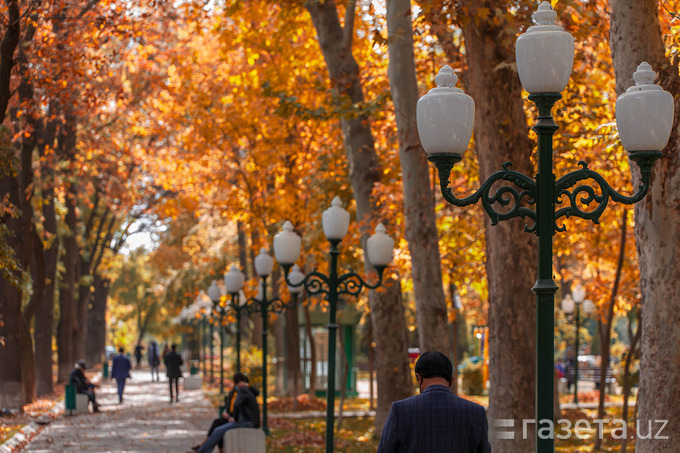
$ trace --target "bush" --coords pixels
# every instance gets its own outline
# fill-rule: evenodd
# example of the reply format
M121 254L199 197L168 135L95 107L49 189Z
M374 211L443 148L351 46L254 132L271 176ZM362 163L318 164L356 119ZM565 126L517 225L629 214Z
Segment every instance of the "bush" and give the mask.
M481 362L474 364L468 361L467 360L461 372L462 378L462 390L465 395L482 395L485 389L485 384L483 378L482 364Z

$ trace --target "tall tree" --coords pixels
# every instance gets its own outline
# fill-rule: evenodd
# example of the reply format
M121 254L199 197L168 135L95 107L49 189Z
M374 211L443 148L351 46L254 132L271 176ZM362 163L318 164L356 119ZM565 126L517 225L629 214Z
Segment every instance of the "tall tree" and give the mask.
M410 0L387 0L386 7L388 35L389 61L388 72L398 131L404 205L405 231L411 257L411 270L413 280L420 349L424 351L438 351L451 354L448 340L447 311L442 283L441 263L434 211L434 200L427 161L418 135L415 112L419 93L416 77Z
M535 298L531 291L536 279L536 238L523 231L523 222L512 220L492 226L486 217L486 265L489 299L489 341L490 363L489 418L522 420L534 418L535 359ZM459 13L465 45L468 68L466 84L476 104L474 142L482 181L501 168L504 162L512 161L514 170L530 175L535 173L531 160L532 143L528 140L527 120L523 109L522 88L514 66L514 30L503 11L505 2L494 0L475 1L465 0ZM498 439L492 440L494 449L509 453L523 453L534 450L534 436L522 436L515 422L515 440L511 442Z
M647 435L650 423L654 432L655 420L667 420L668 424L662 434L672 439L680 437L680 370L680 319L680 268L676 264L680 251L680 191L676 189L680 184L680 136L677 129L680 119L680 100L675 96L675 116L671 136L661 158L654 166L649 193L644 200L635 206L635 232L639 257L642 322L639 407L639 434L636 445L636 452L670 453L678 449L672 440L660 440ZM619 94L634 84L632 76L640 62L647 61L658 74L657 82L666 90L676 95L680 90L680 77L678 73L678 59L668 59L661 30L659 4L658 0L610 0L611 20L609 41L616 78L616 89ZM639 170L631 164L634 181L639 179Z
M370 305L377 356L378 401L375 423L377 432L381 432L392 402L412 395L411 380L407 354L406 327L400 285L393 279L386 278L383 290L370 292ZM304 4L310 15L318 36L319 44L325 60L332 85L337 95L348 98L354 105L363 104L364 98L358 65L352 53L352 45L354 30L354 1L347 5L343 28L339 19L338 7L333 0L323 2L309 1ZM350 166L350 177L356 202L357 219L364 223L362 245L365 249L369 223L375 215L376 207L371 198L373 187L379 180L381 174L367 115L359 113L352 115L347 114L339 118L345 143L345 150ZM366 262L365 270L371 269Z

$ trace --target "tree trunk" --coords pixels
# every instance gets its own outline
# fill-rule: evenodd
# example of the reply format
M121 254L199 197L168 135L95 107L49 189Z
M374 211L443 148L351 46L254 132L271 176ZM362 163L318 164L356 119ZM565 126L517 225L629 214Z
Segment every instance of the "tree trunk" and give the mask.
M599 388L598 418L603 419L605 415L605 407L606 385L607 371L609 367L611 344L611 332L614 316L615 303L618 291L625 255L625 247L627 232L627 224L628 212L625 207L623 211L619 252L617 267L609 302L606 308L605 319L598 319L598 331L600 338L601 352L600 377ZM601 448L602 442L602 436L595 436L595 440L593 450L598 452Z
M378 381L378 404L375 421L376 432L381 432L392 401L400 400L413 394L408 361L405 318L399 283L386 277L381 291L370 291L369 302L376 341ZM353 9L349 8L344 30L340 24L337 8L333 0L322 2L306 2L305 6L310 13L333 86L340 96L347 96L354 105L364 102L358 66L351 52ZM350 169L350 177L356 202L357 221L362 223L362 247L366 256L367 227L374 219L377 210L371 199L372 188L379 180L381 174L368 119L364 114L340 117L341 127ZM371 266L366 262L364 271L371 271Z
M386 7L389 59L388 73L398 132L404 203L405 231L411 257L411 268L415 297L419 344L422 351L439 351L445 353L449 350L447 312L442 280L438 235L434 212L433 194L426 155L420 142L416 124L416 105L419 97L415 68L410 0L387 0Z
M0 125L4 122L7 111L7 106L12 95L11 88L11 76L13 67L15 63L14 54L20 39L21 32L20 25L20 13L18 0L6 0L7 8L6 19L3 20L4 34L0 46Z
M78 251L75 234L76 229L75 198L75 188L71 187L67 195L66 202L67 213L65 219L67 231L63 232L62 242L64 247L63 264L65 270L62 279L61 288L59 294L59 312L60 316L57 331L58 367L57 382L66 382L76 360L73 347L73 327L75 315L77 266L78 262Z
M623 382L622 395L623 399L622 414L622 419L626 425L628 424L629 398L631 389L630 378L630 370L632 361L636 354L637 345L641 337L641 311L638 311L638 324L634 336L632 333L632 319L629 318L628 330L631 341L629 348L624 361ZM628 437L626 436L622 436L620 453L626 453Z
M43 219L44 238L48 245L44 250L45 270L45 286L41 308L35 313L34 328L35 354L38 396L49 395L53 390L53 367L52 340L55 333L54 324L54 309L56 296L57 266L59 255L59 246L56 214L53 176L54 172L54 160L52 155L44 156L47 146L52 147L54 144L56 121L48 121L42 140L39 146L41 171L43 178Z
M88 312L88 322L86 353L86 360L88 364L97 364L102 362L105 353L106 339L106 311L109 288L109 281L103 279L98 275L94 275L94 293L92 299L92 307Z
M21 286L22 276L21 269L3 269L0 275L0 408L4 407L22 410L24 400L22 386L21 355L19 325L23 318L21 313L22 297ZM21 256L17 251L21 245L20 237L17 233L20 228L20 220L5 214L0 217L2 225L6 225L10 235L3 238L9 247L14 250L15 256ZM19 190L16 178L11 175L0 177L0 194L8 194L10 202L16 207L19 203Z
M287 394L293 398L293 411L296 407L296 398L300 393L300 342L298 312L300 308L296 307L291 309L286 309L284 316L285 316L286 361L287 383Z
M77 360L86 358L86 347L88 327L88 310L91 300L91 293L89 280L90 274L90 264L88 259L82 257L88 253L82 249L78 251L80 256L78 269L79 269L76 285L77 289L77 296L75 304L75 316L73 330L73 342L74 356ZM88 367L94 364L88 363Z
M524 453L534 450L535 439L533 435L522 436L520 419L534 419L536 343L535 298L531 290L536 280L537 244L535 236L523 232L524 221L516 219L492 226L486 216L486 265L489 299L489 336L490 366L489 419L513 419L515 423L515 439L511 441L500 439L492 439L492 450L507 453ZM513 162L513 169L527 175L533 175L535 171L530 159L532 145L529 141L519 79L514 68L514 49L502 45L497 38L504 35L507 25L505 17L492 15L487 19L476 11L484 6L494 11L500 1L469 1L465 4L469 7L468 16L476 19L466 21L463 30L468 68L467 85L476 105L474 136L476 151L480 169L480 179L484 180L508 161Z
M671 137L662 157L654 166L649 193L644 200L635 206L635 230L640 269L641 309L645 314L642 318L641 359L638 403L640 434L648 435L650 423L654 435L660 426L654 420L668 420L661 435L677 440L680 436L680 365L680 347L680 268L676 262L680 252L680 178L680 137L677 132L680 116L680 104L676 95L675 104L675 117ZM677 60L672 64L666 57L658 17L658 2L654 0L610 0L611 20L610 41L618 94L633 84L631 76L640 62L647 61L659 75L657 82L675 96L680 90L680 79L678 75ZM651 438L637 438L636 448L639 453L669 453L677 451L677 443L672 441ZM632 164L634 185L637 185L639 170Z

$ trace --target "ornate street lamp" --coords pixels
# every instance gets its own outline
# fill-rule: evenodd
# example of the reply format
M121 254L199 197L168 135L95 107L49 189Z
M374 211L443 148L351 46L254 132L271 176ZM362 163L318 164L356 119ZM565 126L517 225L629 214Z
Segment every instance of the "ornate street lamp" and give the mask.
M556 180L553 174L553 158L552 139L557 127L551 114L552 105L561 98L560 92L567 86L572 67L574 50L573 37L555 23L556 15L549 2L543 1L533 16L535 24L516 41L516 65L522 85L538 108L538 123L532 128L538 134L538 173L535 178L510 170L510 162L488 178L474 194L461 199L456 198L449 186L450 169L461 159L471 137L474 118L474 101L455 86L458 78L450 67L445 66L435 78L437 86L419 100L417 107L417 123L422 145L438 169L442 194L449 203L463 207L480 201L492 224L516 217L529 218L534 222L524 230L538 234L538 279L533 289L536 296L537 323L536 378L536 452L553 452L554 440L539 435L541 425L549 425L553 418L554 328L554 297L557 287L553 279L553 259L552 238L555 232L565 231L566 227L557 225L559 218L574 216L598 222L610 199L625 204L632 204L643 199L649 189L652 166L667 143L673 121L673 96L654 83L655 74L647 63L641 63L633 77L636 84L618 98L616 104L616 118L619 134L630 159L640 167L641 179L636 195L628 196L620 195L597 173L589 169L586 162L579 162L581 168L570 172ZM509 182L518 187L502 186L491 195L492 186L499 181ZM595 180L600 193L590 186L577 184L588 179ZM505 206L499 213L493 205ZM566 204L556 210L555 204Z
M569 315L574 314L575 326L575 339L574 390L574 396L573 400L574 404L578 404L578 383L579 369L578 356L580 348L579 334L580 324L580 308L583 304L583 309L586 314L591 314L594 310L594 304L589 300L585 300L585 289L579 284L572 289L572 293L565 296L561 303L561 307L564 312Z
M326 453L333 452L335 383L336 345L337 331L336 316L338 295L358 296L363 288L375 289L381 285L384 270L392 260L394 240L385 233L385 228L381 223L376 227L375 234L368 239L367 246L368 260L377 270L379 278L375 284L369 284L351 270L341 275L337 271L338 245L347 233L349 227L350 217L348 212L341 207L342 203L338 196L332 200L332 206L323 213L322 224L325 235L330 244L329 262L329 274L326 275L315 270L305 276L293 267L294 262L298 259L301 247L301 238L293 230L293 224L289 221L284 222L283 229L274 236L274 249L276 257L283 268L289 288L304 287L309 295L322 294L329 303L328 346L328 365Z
M211 311L219 316L219 326L220 348L220 393L224 394L224 344L223 321L226 308L220 303L222 292L215 279L213 280L208 290L208 295L213 305Z
M254 262L256 272L261 278L257 296L247 300L247 309L249 313L259 311L263 322L262 331L262 371L263 380L262 389L263 399L262 428L265 433L269 435L269 430L267 420L267 351L268 329L268 312L280 312L288 308L293 308L292 303L286 304L280 298L270 299L267 298L267 280L273 269L273 260L272 256L268 254L266 248L261 248L260 253L255 257Z
M247 299L244 297L241 303L239 298L245 277L243 273L239 270L237 266L232 265L228 273L224 274L224 280L226 291L231 297L231 301L229 307L235 314L236 318L236 371L241 372L240 361L241 326L240 317L241 312L246 306Z
M203 375L207 377L207 356L205 348L206 348L206 329L210 324L210 339L209 354L212 359L212 325L210 322L210 313L211 311L209 306L211 302L202 298L197 304L193 304L195 316L199 323L201 330L201 347L203 359ZM211 381L212 379L212 369L211 372Z

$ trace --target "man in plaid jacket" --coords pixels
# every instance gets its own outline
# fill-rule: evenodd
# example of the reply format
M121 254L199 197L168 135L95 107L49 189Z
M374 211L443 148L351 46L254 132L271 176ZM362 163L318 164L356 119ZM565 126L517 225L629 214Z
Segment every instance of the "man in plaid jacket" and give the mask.
M419 384L420 394L404 400L394 402L389 412L378 448L378 453L490 453L491 449L488 439L488 423L484 407L456 396L450 390L453 373L451 361L442 352L433 351L422 353L415 366L415 374Z

